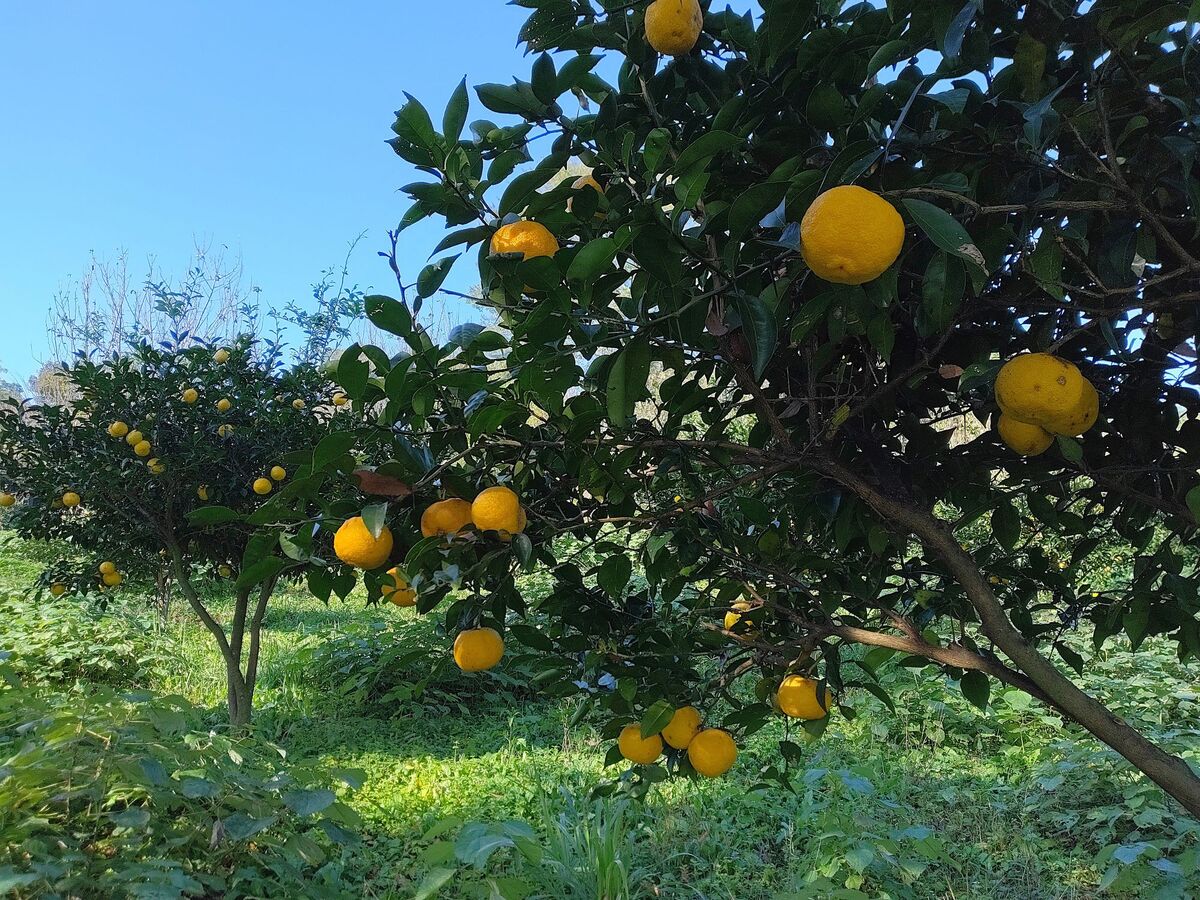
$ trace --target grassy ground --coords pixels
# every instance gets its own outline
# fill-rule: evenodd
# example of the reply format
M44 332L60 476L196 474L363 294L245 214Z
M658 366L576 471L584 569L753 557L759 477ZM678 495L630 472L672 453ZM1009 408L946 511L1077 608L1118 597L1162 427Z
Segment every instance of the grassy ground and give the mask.
M616 795L592 801L589 792L621 775L601 766L605 749L588 719L571 726L577 702L531 699L503 675L466 679L445 670L445 640L410 611L365 609L360 602L327 607L309 597L286 593L272 607L267 618L257 728L297 758L363 771L363 785L346 798L362 817L364 839L342 875L351 895L410 898L430 870L441 867L461 822L530 821L546 857L536 864L504 848L481 867L460 872L440 896L469 896L491 879L521 877L543 896L600 896L600 878L629 878L631 896L750 899L782 897L1077 898L1097 896L1104 888L1119 896L1187 897L1196 887L1197 823L1177 816L1156 790L1130 775L1117 759L1016 693L1000 692L986 716L963 702L937 675L899 667L890 674L899 712L861 698L856 721L836 720L793 770L793 790L756 787L760 769L779 760L780 725L753 735L730 776L710 782L671 781L655 786L646 802L630 806ZM1200 747L1200 707L1191 672L1164 654L1133 656L1115 651L1096 661L1088 677L1091 687L1178 750ZM181 606L151 639L157 652L149 688L160 694L179 694L212 710L212 722L219 723L223 673L206 635ZM0 590L19 591L39 571L36 549L9 542L0 547ZM124 627L154 630L152 619L142 615Z

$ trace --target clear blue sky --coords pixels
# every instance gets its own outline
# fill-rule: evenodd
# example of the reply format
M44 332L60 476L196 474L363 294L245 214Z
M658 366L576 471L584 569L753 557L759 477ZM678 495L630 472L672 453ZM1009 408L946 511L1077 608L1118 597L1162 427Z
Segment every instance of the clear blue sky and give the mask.
M386 291L392 285L385 261L375 255L408 203L396 190L415 176L384 143L405 89L423 100L438 122L446 99L464 74L471 85L529 73L514 38L529 11L495 0L388 1L335 4L310 0L190 0L177 2L58 0L52 3L6 3L0 37L0 310L3 321L0 364L24 380L46 356L44 316L55 288L83 268L92 249L103 255L125 247L136 264L154 254L167 271L177 271L187 260L195 238L226 244L242 256L246 271L271 306L305 298L320 269L341 263L349 241L365 229L368 233L351 263L353 279ZM411 229L403 239L405 273L413 279L438 237L433 227ZM474 282L465 264L446 286L465 289ZM473 99L473 118L484 112Z

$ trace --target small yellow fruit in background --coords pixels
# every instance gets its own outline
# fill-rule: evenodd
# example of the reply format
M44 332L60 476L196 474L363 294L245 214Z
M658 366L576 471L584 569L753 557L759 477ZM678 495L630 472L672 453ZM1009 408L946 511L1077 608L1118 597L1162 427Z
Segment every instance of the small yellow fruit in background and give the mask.
M382 587L382 594L383 598L400 607L410 607L415 605L417 597L416 592L411 586L399 568L394 567L387 572L391 582L385 581Z
M711 728L700 731L690 743L687 749L688 758L695 771L706 777L718 777L733 767L737 757L737 747L732 737L727 731Z
M221 424L217 430L218 436L225 438L232 434L234 430L234 426L227 424Z
M269 475L273 480L279 482L284 480L287 476L286 470L282 466L276 465L271 468Z
M997 431L1003 443L1011 450L1021 456L1032 457L1043 453L1054 443L1054 437L1040 426L1024 423L1002 413L997 420Z
M661 756L663 745L662 739L656 734L644 739L641 736L640 724L630 724L623 728L618 738L618 746L623 757L633 763L644 765L651 764Z
M458 498L451 498L433 503L423 513L419 522L423 537L431 537L437 535L454 535L473 524L471 502Z
M517 494L507 487L498 486L484 489L474 500L471 507L471 516L475 526L481 530L514 533L519 530L520 518L520 503Z
M343 563L363 569L376 569L383 565L390 555L393 547L393 537L387 526L383 527L378 538L373 535L360 515L346 520L339 528L334 537L334 552Z
M165 473L167 467L157 458L152 458L147 461L147 465L152 474L159 475Z
M49 590L52 596L57 597L62 596L66 591L66 586L60 583L55 583L50 586Z
M222 398L216 402L216 406L217 410L222 413L226 412L232 408L232 403L230 399L226 398Z
M302 410L306 407L306 403L302 398L297 398L292 401L292 405L294 409L298 410Z
M115 573L117 570L115 563L111 561L103 561L98 567L98 571L101 575L105 575Z
M146 440L143 440L133 447L135 454L140 457L148 457L152 450L150 442Z
M5 508L12 507L16 502L16 498L13 494L5 492L0 492L0 508Z
M725 614L724 621L724 628L728 631L733 630L741 620L744 615L752 610L751 604L746 601L738 601L733 604L730 611Z
M493 255L514 253L520 253L525 260L532 258L555 255L559 249L558 241L544 225L531 221L519 221L505 225L498 229L491 239L490 250Z
M475 672L487 670L495 666L503 656L504 648L503 639L497 631L489 627L483 627L463 631L458 634L453 645L453 656L456 664L463 672Z
M107 433L114 438L123 438L129 431L129 427L125 422L117 420L110 424L107 429Z
M645 28L647 40L656 51L665 55L678 56L689 53L697 43L703 27L703 14L698 0L655 0L647 8L645 14Z
M681 750L686 749L699 731L701 719L699 712L693 706L685 706L676 710L669 723L663 728L661 735L664 741L673 748Z
M903 245L905 230L903 219L891 203L869 190L853 185L843 185L828 190L817 197L804 215L801 224L801 252L806 263L816 276L833 283L856 285L867 283L881 276L897 260Z
M134 430L129 432L125 435L125 439L128 445L134 446L144 440L144 435L138 430Z
M116 572L105 574L101 577L105 586L114 587L121 585L123 581L122 575Z
M782 681L776 696L776 702L781 712L788 717L806 720L817 720L825 717L833 702L833 694L826 688L823 707L817 696L818 682L812 678L796 675L789 675Z
M63 494L61 498L62 505L66 507L77 507L81 502L81 498L79 494L72 491L68 491Z
M209 491L207 485L200 485L197 489L197 497L203 501L209 501Z
M214 363L222 364L228 361L230 357L229 351L223 348L216 350L213 356Z
M218 574L224 578L228 578L232 576L233 572L230 566L223 564L218 567Z
M273 485L270 479L264 477L260 477L253 482L253 489L256 494L261 495L265 495L270 493L273 487Z
M190 405L196 403L199 397L199 394L197 390L193 388L187 388L182 393L181 398L183 402Z
M335 407L342 407L348 404L350 402L344 393L335 393L332 398L332 402Z

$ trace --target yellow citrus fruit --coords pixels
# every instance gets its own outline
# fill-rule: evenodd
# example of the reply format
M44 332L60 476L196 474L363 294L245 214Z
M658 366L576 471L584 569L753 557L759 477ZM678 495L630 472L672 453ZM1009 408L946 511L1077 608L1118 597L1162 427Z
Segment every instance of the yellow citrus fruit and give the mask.
M61 498L62 505L66 507L77 507L81 502L81 498L79 494L73 491L68 491L63 494Z
M817 697L818 682L813 679L797 675L786 676L776 693L776 702L781 712L788 717L809 720L824 719L833 703L832 693L826 688L824 708Z
M62 596L66 590L66 586L60 583L56 583L51 585L49 589L52 596L57 597Z
M373 535L361 516L356 516L345 521L339 528L334 537L334 552L343 563L363 569L376 569L385 563L390 555L393 547L393 537L387 526L383 527L378 538Z
M138 457L148 457L152 450L150 442L146 440L142 440L134 446L134 452Z
M105 575L115 573L117 570L115 563L111 561L104 561L98 566L98 570L101 575Z
M138 430L134 430L128 432L125 436L125 440L130 446L134 446L141 442L144 438L143 434Z
M1098 413L1098 395L1073 363L1046 353L1025 353L1011 359L1000 369L995 384L995 398L1003 413L1016 420L1041 427L1053 434L1081 434L1094 424Z
M129 431L129 427L125 422L117 420L110 424L107 429L107 433L114 438L123 438Z
M1018 455L1030 457L1039 455L1047 450L1054 441L1054 437L1040 426L1024 423L1002 413L997 420L997 431L1004 444Z
M685 750L699 731L701 719L699 712L693 706L685 706L676 710L669 723L663 728L661 735L664 741L674 749Z
M276 482L283 481L287 476L287 472L282 466L276 465L271 468L269 475Z
M333 395L332 400L333 405L337 407L342 407L348 404L350 402L344 393L337 393Z
M117 571L112 573L104 574L102 578L104 585L111 587L119 586L123 582L123 578Z
M273 485L270 479L263 477L255 479L252 486L255 493L259 495L265 495L270 493L273 487Z
M698 0L656 0L647 7L645 15L645 25L647 40L657 52L667 55L678 56L689 53L697 42L703 28L703 14Z
M5 508L12 507L16 502L16 497L10 493L4 492L0 494L0 508Z
M197 497L203 501L209 501L209 491L207 485L200 485L197 489Z
M187 388L182 393L181 398L183 402L190 405L196 403L199 397L199 394L197 390L193 388Z
M495 486L484 490L476 497L471 506L471 514L473 522L478 529L512 533L519 531L521 506L517 494L507 487Z
M159 475L166 473L166 465L157 458L152 458L147 461L147 465L152 474Z
M711 728L699 731L688 745L687 751L689 760L695 771L706 777L717 777L728 771L736 761L737 749L732 737L727 731Z
M656 734L644 739L642 738L639 724L630 724L623 728L618 738L618 746L623 757L633 763L643 765L653 764L661 755L663 748L662 738Z
M545 226L533 221L519 221L500 227L491 239L490 249L492 254L520 253L523 259L555 255L559 249L559 244L554 236Z
M453 656L456 664L463 672L476 672L490 669L501 660L504 650L504 642L498 632L489 627L483 627L461 631L456 638L453 647Z
M230 357L229 351L223 348L216 351L213 355L213 359L216 363L221 364L227 362Z
M391 568L387 573L391 581L385 581L382 587L382 594L385 599L400 607L410 607L416 604L416 591L410 585L399 568Z
M217 410L222 413L226 412L232 408L232 403L230 399L226 398L222 398L216 402L216 406Z
M854 185L843 185L828 190L817 197L807 211L801 222L801 251L806 263L818 277L833 283L856 285L871 281L883 274L898 258L903 245L905 230L903 219L892 204L873 192Z
M472 525L472 504L468 501L458 498L451 498L431 504L422 514L420 524L422 535L428 537L439 535L453 535Z
M230 577L233 573L231 567L227 565L223 564L217 568L218 573L221 577L226 578Z
M306 403L302 398L297 398L292 401L293 408L297 410L301 410L305 408Z
M741 620L743 615L751 611L752 607L750 603L746 601L738 601L733 604L731 610L727 612L724 618L724 626L725 630L733 630Z
M221 424L217 430L218 436L225 438L232 434L234 430L234 426L229 424Z
M1060 423L1061 433L1070 436L1079 436L1090 430L1097 423L1099 412L1099 395L1093 385L1085 377L1084 382L1084 395L1081 399L1080 404Z

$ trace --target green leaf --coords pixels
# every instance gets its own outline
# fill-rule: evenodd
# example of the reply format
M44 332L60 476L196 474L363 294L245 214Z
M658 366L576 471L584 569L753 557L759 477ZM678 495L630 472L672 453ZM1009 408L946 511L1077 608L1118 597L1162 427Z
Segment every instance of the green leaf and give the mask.
M235 583L235 588L240 591L251 589L279 574L290 565L288 561L276 556L269 556L259 560L241 572Z
M452 94L445 111L443 121L443 131L447 140L453 142L458 140L466 121L469 109L469 96L465 77Z
M621 595L632 574L632 561L622 553L615 553L603 561L597 572L597 581L600 587L611 596L615 598Z
M437 136L428 113L420 102L406 93L408 101L398 113L393 130L403 139L429 152L437 149Z
M966 229L946 211L935 205L928 202L905 197L903 204L918 226L930 239L939 248L971 263L986 273L985 259Z
M334 432L322 438L313 451L312 464L313 473L325 470L332 463L340 458L352 448L356 441L356 434L349 432Z
M412 316L406 305L390 297L382 295L368 295L364 300L364 311L373 324L385 331L406 338L412 334L413 328Z
M281 796L281 800L294 812L300 816L311 816L323 811L336 801L336 796L331 790L325 789L302 790L285 791Z
M579 281L591 281L608 271L611 267L617 251L617 245L614 239L607 237L600 237L589 242L577 252L567 271L567 279Z
M650 353L648 340L644 335L640 335L615 354L608 376L606 394L608 416L611 423L620 427L633 415L636 402L645 394L650 368Z
M209 527L242 521L242 515L225 506L206 506L191 511L187 516L189 524L195 527Z
M992 532L1001 546L1010 551L1014 549L1021 536L1021 522L1019 514L1015 506L1006 500L998 503L992 515L991 522Z
M1069 461L1076 464L1081 463L1083 459L1083 453L1081 444L1073 438L1061 435L1056 438L1060 452Z
M696 167L706 163L719 153L744 145L745 141L741 136L726 131L713 131L705 133L681 152L673 167L674 172L681 177Z
M890 40L879 48L872 57L868 64L866 76L870 79L883 69L893 65L912 55L910 42L903 39Z
M423 268L417 279L417 288L418 296L425 298L431 296L439 290L447 277L454 263L459 258L457 255L442 259Z
M641 721L640 726L641 737L645 739L660 733L670 722L676 710L674 706L664 699L659 699L648 708Z
M1194 518L1200 521L1200 486L1190 489L1185 497L1185 501Z
M552 57L547 53L543 53L533 62L531 79L533 92L539 100L548 105L554 102L558 95L558 82L556 68Z
M988 677L980 671L973 670L965 673L960 680L960 688L965 698L974 705L982 709L986 709L990 694L990 683Z
M751 351L752 368L756 378L761 378L776 349L778 334L778 329L774 312L757 296L739 293L734 298L735 306L742 320L742 331Z
M429 900L437 895L454 877L457 873L457 869L440 867L429 870L421 881L414 895L414 900Z
M649 174L656 174L660 169L663 161L671 144L671 133L665 128L660 127L652 130L646 139L643 153L644 163Z
M366 526L374 538L378 540L386 523L388 508L388 503L378 503L363 508L360 514Z
M769 182L751 186L736 199L730 209L727 220L731 240L739 241L769 213L778 207L787 192L790 182Z

